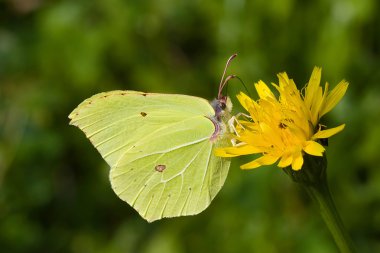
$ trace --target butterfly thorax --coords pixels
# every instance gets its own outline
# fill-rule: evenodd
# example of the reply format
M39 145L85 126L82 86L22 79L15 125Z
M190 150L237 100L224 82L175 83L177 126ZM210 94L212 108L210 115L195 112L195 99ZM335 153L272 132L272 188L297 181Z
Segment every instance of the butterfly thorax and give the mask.
M219 136L223 135L225 131L225 122L227 117L227 120L232 109L232 104L227 96L222 96L218 99L215 99L210 103L214 110L215 111L215 115L209 118L213 123L215 127L215 131L214 132L210 138L211 141L217 140Z

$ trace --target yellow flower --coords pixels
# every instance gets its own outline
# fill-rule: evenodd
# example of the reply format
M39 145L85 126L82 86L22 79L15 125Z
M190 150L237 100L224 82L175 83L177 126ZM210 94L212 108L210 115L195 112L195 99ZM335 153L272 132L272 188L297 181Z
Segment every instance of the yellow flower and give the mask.
M331 92L327 82L324 89L320 86L321 68L315 67L308 83L302 91L298 90L293 80L288 78L286 73L278 73L279 84L272 84L279 93L279 98L275 96L265 83L260 81L254 85L259 96L259 100L255 101L242 92L236 96L249 115L235 117L235 123L231 126L234 130L232 137L235 146L216 149L215 155L225 157L232 157L251 154L263 154L258 158L240 167L243 169L250 169L273 164L278 161L278 167L286 167L291 165L293 170L301 170L303 163L303 157L305 153L315 156L322 156L325 149L320 143L320 139L328 138L344 129L344 124L334 128L327 129L319 123L320 118L334 108L344 95L348 87L348 83L343 80Z

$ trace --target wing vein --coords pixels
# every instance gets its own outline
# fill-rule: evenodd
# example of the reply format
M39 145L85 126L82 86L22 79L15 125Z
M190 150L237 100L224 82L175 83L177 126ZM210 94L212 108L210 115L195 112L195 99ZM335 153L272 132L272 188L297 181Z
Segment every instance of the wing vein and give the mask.
M140 143L158 132L163 130L166 128L168 128L180 123L182 123L188 120L194 120L192 119L196 117L191 117L193 118L190 118L175 122L171 124L165 125L159 128L147 135L146 135L138 141L133 145L125 150L122 155L121 154L118 160L115 164L117 166L122 157L135 146L137 146L138 143ZM112 154L129 145L129 143L127 143L127 144L119 146L119 147L105 154L104 155L103 157L105 158Z
M198 156L201 150L201 148L194 156L190 161L190 162L186 164L184 168L178 173L174 175L170 178L167 179L163 182L167 182L177 177L177 176L182 174L186 172L187 168L191 165Z
M200 195L201 196L204 185L205 180L208 170L210 160L211 156L212 144L209 149L208 156L206 157L208 157L207 161L205 165L206 165L204 169L204 175L203 173L201 188L199 194L198 201L197 205L199 205L199 200L201 199ZM206 144L208 144L207 142Z
M102 131L111 127L126 120L132 119L137 117L139 116L136 115L132 116L118 120L97 130L97 131L92 132L92 133L87 135L88 138L90 138ZM90 125L83 127L82 129L83 131L85 127L88 127L94 124L90 124ZM106 119L104 119L100 120L100 121L104 121ZM97 122L96 123L100 122L99 121Z

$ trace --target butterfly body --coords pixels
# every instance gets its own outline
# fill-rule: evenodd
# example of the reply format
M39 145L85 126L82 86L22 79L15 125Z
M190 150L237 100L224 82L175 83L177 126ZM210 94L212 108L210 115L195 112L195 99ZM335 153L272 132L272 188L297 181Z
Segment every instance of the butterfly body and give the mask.
M226 145L226 141L223 137L226 129L224 121L229 108L226 97L215 100L210 104L207 100L200 98L186 95L147 93L135 91L112 91L97 94L81 103L69 116L71 124L80 128L110 166L110 181L113 189L118 196L138 211L141 216L149 221L153 221L161 218L196 214L204 210L223 186L231 162L225 158L216 157L212 151L217 147Z

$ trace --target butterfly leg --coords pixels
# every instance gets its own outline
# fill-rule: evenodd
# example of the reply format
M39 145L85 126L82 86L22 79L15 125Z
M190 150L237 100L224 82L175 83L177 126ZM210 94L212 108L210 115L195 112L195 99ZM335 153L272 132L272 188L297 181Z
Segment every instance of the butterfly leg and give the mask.
M250 116L244 113L239 113L235 116L232 116L231 119L229 119L227 123L229 128L230 132L236 135L237 136L239 136L239 134L237 130L235 125L237 125L241 128L244 129L244 126L240 123L238 119L242 117L242 116L250 120L251 118ZM236 142L237 140L233 138L231 140L232 145L234 146L238 145Z

